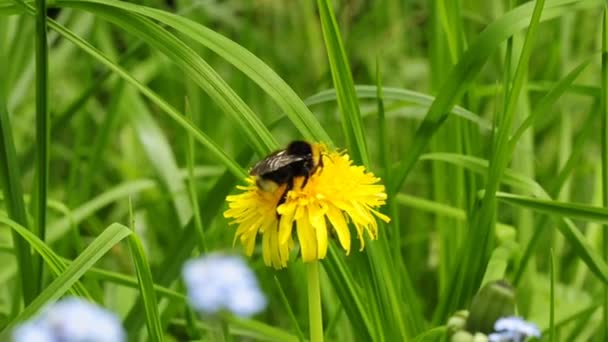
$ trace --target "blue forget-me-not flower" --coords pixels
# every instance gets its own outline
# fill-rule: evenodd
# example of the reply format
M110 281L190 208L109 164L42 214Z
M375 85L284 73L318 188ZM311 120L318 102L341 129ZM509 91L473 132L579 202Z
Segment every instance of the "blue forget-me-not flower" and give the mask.
M497 331L487 336L490 342L523 342L528 337L535 337L539 338L541 334L538 328L535 324L528 322L521 318L512 316L513 317L506 317L498 319L495 323L494 328Z
M239 316L250 316L261 311L266 307L267 301L260 289L254 273L241 257L218 254L211 255L192 260L186 262L182 271L188 295L190 305L196 310L203 313L214 314L221 310L227 310Z
M111 312L85 300L74 297L70 297L56 303L44 309L39 315L15 328L12 335L14 342L26 342L30 341L47 342L120 342L126 340L126 336L120 320Z

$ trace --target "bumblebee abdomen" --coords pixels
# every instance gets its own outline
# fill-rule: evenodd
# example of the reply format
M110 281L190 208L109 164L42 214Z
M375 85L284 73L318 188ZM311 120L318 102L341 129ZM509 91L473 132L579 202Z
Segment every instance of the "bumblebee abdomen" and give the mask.
M279 184L282 184L288 181L293 175L293 169L292 165L287 165L278 169L270 171L265 172L260 174L259 177L269 181L273 181Z
M288 145L286 149L275 151L255 164L250 171L250 175L256 176L256 184L260 190L268 192L273 192L285 184L285 190L278 204L279 205L285 201L286 194L294 188L294 182L297 177L304 177L300 187L302 188L307 185L308 180L322 165L321 151L319 147L304 141L294 141Z
M280 186L280 184L274 181L265 179L261 177L257 177L256 180L256 186L260 189L265 192L275 192Z

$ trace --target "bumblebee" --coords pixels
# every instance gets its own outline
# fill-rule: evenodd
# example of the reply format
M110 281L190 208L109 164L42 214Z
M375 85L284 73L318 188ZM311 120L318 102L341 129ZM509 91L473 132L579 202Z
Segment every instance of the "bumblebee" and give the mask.
M322 152L319 145L311 144L305 141L292 141L285 149L279 150L274 152L255 164L250 171L250 175L255 176L258 188L264 191L272 192L282 185L286 184L286 188L277 204L277 206L285 202L287 193L292 190L294 186L294 179L297 177L304 177L301 188L305 187L311 175L318 171L323 166L322 159Z

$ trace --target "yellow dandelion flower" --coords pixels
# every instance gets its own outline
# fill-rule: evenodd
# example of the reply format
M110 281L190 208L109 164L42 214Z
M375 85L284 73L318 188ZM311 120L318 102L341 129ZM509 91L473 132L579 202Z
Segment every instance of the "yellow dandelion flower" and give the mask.
M230 208L223 214L227 218L232 218L232 223L238 225L234 240L241 242L247 255L252 256L258 234L262 235L262 251L265 264L278 268L286 267L294 241L292 234L295 227L303 261L307 262L322 259L326 256L329 238L332 231L348 255L351 248L351 233L349 229L349 222L354 227L362 250L364 246L364 233L373 240L378 238L378 226L376 217L388 223L391 219L374 209L385 204L386 198L385 187L379 183L380 179L360 166L354 165L348 155L332 151L328 152L323 144L311 144L315 155L320 155L322 163L306 181L306 176L296 176L293 180L293 187L281 201L288 184L262 189L253 177L248 177L246 186L238 186L242 193L226 197Z

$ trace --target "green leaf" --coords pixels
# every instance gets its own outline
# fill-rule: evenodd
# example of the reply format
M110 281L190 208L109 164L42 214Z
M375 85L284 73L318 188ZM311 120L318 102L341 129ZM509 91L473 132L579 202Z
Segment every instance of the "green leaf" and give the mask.
M420 156L426 148L431 138L447 117L456 100L463 94L487 61L493 54L503 41L518 31L529 25L534 3L528 2L508 12L488 25L474 40L456 65L451 70L423 121L416 132L412 145L409 149L409 153L405 155L389 185L393 193L398 192L409 173L412 169ZM559 0L549 2L545 7L542 14L541 21L545 21L571 12L577 9L597 6L598 1L578 0Z
M398 101L418 105L427 110L435 100L433 96L423 93L407 89L383 86L381 89L383 101ZM460 106L454 106L448 114L457 116L476 124L481 130L488 131L491 129L491 124L476 114ZM336 101L337 97L336 91L334 88L321 91L305 99L304 102L309 106L325 103L325 102ZM375 85L355 85L356 96L360 99L378 99L378 87ZM390 112L385 114L388 118L391 114Z
M36 106L36 176L35 183L38 189L35 193L34 218L34 227L37 234L43 242L46 236L46 220L48 180L49 176L50 122L50 116L48 102L48 88L49 84L48 77L48 49L47 26L46 16L47 11L46 0L35 0L36 8L35 23L36 33L35 46L36 76L35 86ZM43 286L43 265L42 260L38 257L34 257L33 263L34 271L34 278L29 281L35 282L35 294L39 293Z
M60 257L46 244L30 231L16 222L6 217L0 215L0 222L8 226L25 241L35 251L40 255L42 260L47 264L51 272L57 276L63 273L67 267ZM87 289L79 282L74 285L72 292L77 295L90 298Z
M570 217L604 222L608 221L608 209L588 206L571 203L564 203L543 199L539 199L516 195L497 192L496 196L500 201L534 210L540 212L561 217ZM558 228L565 238L572 246L575 252L585 263L594 274L604 282L608 284L608 266L596 252L571 220L567 219L563 219L563 224L558 224Z
M605 282L608 281L608 266L596 253L573 223L569 219L564 219L562 224L558 225L560 231L567 241L573 245L575 252L596 276ZM478 158L467 156L443 153L425 155L421 159L439 160L453 164L483 175L487 173L487 162ZM536 201L540 201L545 204L550 203L554 204L559 202L550 201L549 197L542 187L541 187L533 181L508 169L507 168L501 181L511 186L514 186L527 191L536 196L542 196L544 200L532 199ZM578 205L574 205L567 210L573 215L577 215L580 219L582 215L587 218L592 217L598 218L604 214L598 213L594 207ZM545 205L543 212L550 212L554 214L560 211L555 209L547 209ZM508 199L501 197L503 193L497 193L497 199L506 201ZM538 206L530 209L543 209L543 205ZM508 194L508 196L514 196L526 198L526 197ZM580 206L584 208L581 210L576 209ZM514 201L513 204L519 204Z
M602 189L602 203L604 207L608 207L608 12L608 4L604 1L602 29L602 58L601 81L601 136L600 140L601 144L601 155L602 175L601 179ZM604 337L608 337L608 284L604 284L603 313L602 321L603 329L602 333ZM608 260L608 224L603 227L602 253L604 260Z
M47 286L36 298L33 302L29 305L12 321L8 325L0 334L0 340L7 340L11 328L17 323L31 317L37 312L46 304L60 298L75 283L102 257L113 247L123 239L132 233L127 227L116 223L111 225L102 232L74 261L64 272Z
M110 271L103 269L93 267L87 272L87 276L90 277L136 289L139 289L139 284L138 279L132 276ZM172 300L185 302L187 297L183 294L168 288L154 284L153 285L154 289L156 292L157 296L169 297ZM75 261L67 259L61 259L68 265L72 264Z
M58 240L73 226L78 224L86 219L102 208L110 204L119 200L128 198L146 190L152 189L157 186L153 180L145 179L128 181L118 185L82 204L67 215L53 222L49 226L49 235L46 241L53 242Z
M550 108L565 92L571 88L573 83L580 74L590 63L590 59L587 59L569 73L553 86L545 96L540 101L536 106L533 111L516 130L510 138L511 150L511 154L515 147L519 139L527 129L533 125L538 119L542 117L546 118L547 113L551 114ZM558 113L556 111L552 113Z
M155 274L156 283L163 286L168 286L179 276L184 261L191 256L192 251L197 244L198 239L191 238L196 234L196 228L192 219L179 233L166 255L170 255L170 258L165 258L158 269L159 273ZM223 199L232 190L237 179L231 173L224 173L207 193L205 201L201 203L201 208L205 208L206 215L202 217L204 226L209 225L224 203ZM136 330L143 323L142 304L139 300L129 312L125 321L125 325L130 329ZM244 164L251 159L251 151L247 146L238 154L237 159L240 163Z
M344 262L339 256L339 248L333 244L329 244L328 257L323 262L324 268L340 300L346 311L357 336L366 341L372 341L378 332L376 332L375 326L372 322L368 313L369 309L366 305L367 301L363 294L361 293L352 273Z
M8 82L0 82L0 185L3 193L6 200L5 205L8 215L20 225L27 227L28 225L24 202L19 169L16 156L16 152L9 115L7 110ZM34 298L36 294L35 288L36 288L35 278L31 255L26 242L20 235L13 231L12 236L16 256L19 267L20 285L23 292L23 299L26 304L31 302ZM0 74L7 75L8 71L8 65L6 52L0 49ZM0 37L1 42L4 37Z
M448 331L446 326L438 326L421 333L414 338L412 342L416 342L435 341L440 340L441 337L446 335Z
M544 199L540 199L502 192L497 192L496 197L500 200L513 205L524 206L533 210L556 216L573 218L591 221L595 221L604 223L608 222L608 209L601 207L595 207L582 204L567 202L561 202Z
M112 0L104 1L87 0L83 1L62 0L57 2L60 6L87 8L95 10L94 4L124 9L129 12L137 13L158 21L173 28L197 42L210 49L240 70L263 89L287 115L291 121L305 138L313 140L331 143L331 139L322 126L298 96L281 77L259 58L245 48L224 36L190 19L171 13L157 9L126 2ZM88 4L80 4L84 2Z
M319 11L321 25L331 71L334 87L336 90L338 103L342 117L341 121L343 126L343 131L346 138L350 154L356 163L368 166L369 164L366 141L357 97L355 91L354 84L347 56L342 41L337 23L330 0L318 0L317 3Z
M276 148L277 144L274 138L256 115L226 82L221 78L217 72L189 47L175 36L150 20L135 14L107 6L100 6L93 3L80 2L78 8L94 9L96 14L118 25L127 31L139 37L166 55L203 89L225 113L232 119L234 124L240 127L258 154L263 155Z
M487 176L488 161L483 159L471 156L449 153L429 153L421 156L419 160L424 160L441 161L467 169L483 176ZM501 180L501 181L508 185L537 196L541 196L546 194L543 188L533 180L512 170L506 169Z
M299 325L291 305L288 300L282 287L280 282L276 276L274 276L274 282L279 293L279 297L283 305L292 324L296 331L296 333L300 342L305 341L305 337L303 332Z
M232 160L223 150L219 145L214 142L204 133L198 129L178 111L172 106L147 87L140 83L131 75L118 65L114 63L98 50L89 43L77 36L71 31L67 29L53 20L49 19L49 27L53 29L66 39L70 41L116 73L122 78L136 88L158 106L175 121L186 130L192 133L195 139L208 148L209 152L212 154L235 175L241 178L245 178L246 174L241 167ZM33 8L27 4L14 0L25 11L30 14L34 13ZM164 37L175 43L175 38L169 35L164 31L160 31L166 33ZM263 129L262 135L268 136L265 129ZM259 148L265 153L269 148ZM260 139L271 145L268 139ZM152 40L156 39L148 34L148 38ZM239 101L232 97L232 101ZM199 62L200 58L194 57ZM193 51L185 49L190 53ZM181 46L184 44L177 44Z
M181 225L185 224L191 218L193 211L188 196L187 190L183 180L179 175L179 170L174 153L167 138L158 125L143 101L139 95L131 89L125 89L123 101L123 108L128 108L131 114L129 118L134 128L148 160L171 195L175 209Z
M140 240L135 234L131 234L128 239L129 247L133 260L145 311L146 321L149 336L147 337L152 341L164 341L164 337L162 325L160 318L152 274L142 245Z

